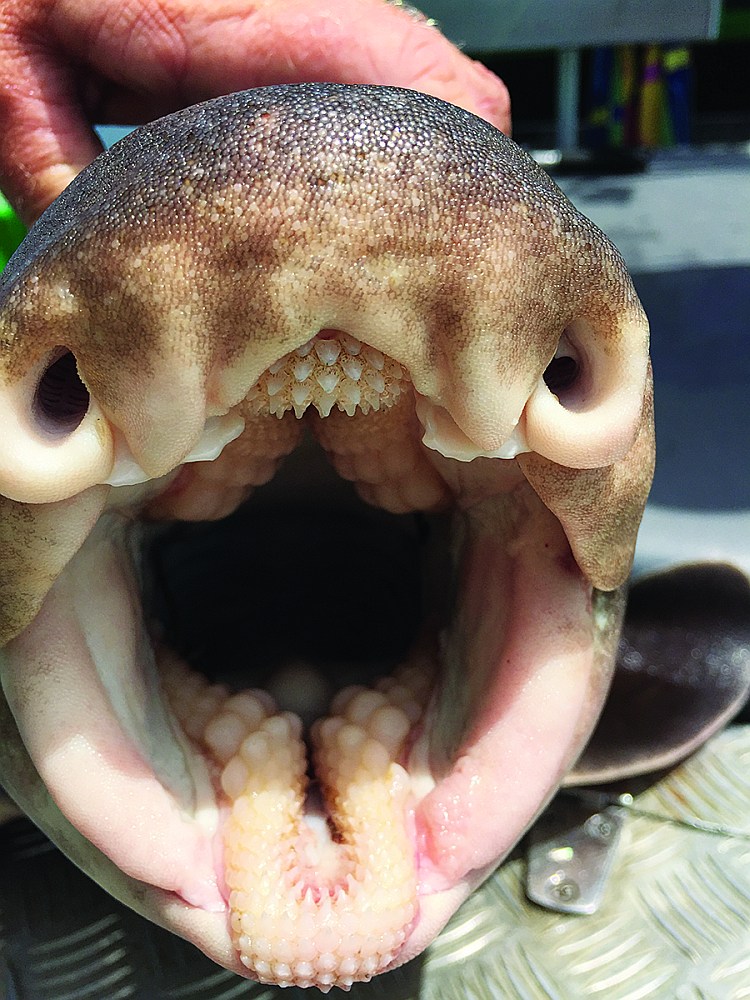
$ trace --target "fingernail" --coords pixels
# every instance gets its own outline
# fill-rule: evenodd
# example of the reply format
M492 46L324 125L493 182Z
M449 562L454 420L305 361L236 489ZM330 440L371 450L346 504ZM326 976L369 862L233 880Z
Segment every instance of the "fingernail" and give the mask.
M475 61L473 65L476 77L475 98L477 113L506 134L510 134L511 122L511 104L509 92L503 81L481 63Z

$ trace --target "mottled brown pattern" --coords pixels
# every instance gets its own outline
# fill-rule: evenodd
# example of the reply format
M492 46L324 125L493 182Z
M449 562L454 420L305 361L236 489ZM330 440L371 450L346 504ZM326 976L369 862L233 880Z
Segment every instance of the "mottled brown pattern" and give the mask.
M52 504L25 505L0 497L0 552L2 556L2 571L0 575L0 648L20 632L35 616L49 588L86 538L102 511L109 491L108 487L96 487L71 499Z
M511 379L541 373L565 324L582 299L604 299L613 307L629 306L633 294L616 250L571 206L545 174L500 133L477 118L421 95L380 89L309 86L292 91L273 89L224 98L147 127L86 170L49 211L0 287L2 367L10 378L19 377L42 352L61 342L75 350L91 387L106 410L119 414L150 358L199 357L206 371L238 360L252 343L257 363L243 362L250 380L272 353L292 348L313 333L327 311L361 322L363 304L373 293L397 307L404 327L397 335L368 326L369 340L408 366L417 386L434 386L446 355L478 351ZM284 303L273 288L293 272L295 293ZM70 294L63 306L57 301L60 287ZM299 323L289 323L290 301Z
M609 241L567 201L551 180L505 136L480 119L421 94L381 88L312 85L245 92L191 108L139 130L85 170L44 215L0 279L0 386L20 380L58 344L72 349L91 393L152 477L169 472L186 448L174 439L240 402L267 366L326 327L342 328L406 366L417 391L446 409L481 448L491 449L504 440L571 320L585 316L613 369L625 358L646 352L647 326L621 258ZM572 472L536 455L520 460L530 482L563 522L595 585L614 588L625 576L650 475L651 441L647 424L628 458L609 469ZM18 584L6 600L19 605ZM21 515L15 504L8 525Z
M575 556L581 568L595 587L605 591L614 590L626 580L631 567L635 540L653 475L655 452L653 424L653 390L650 376L639 433L629 453L618 463L603 469L583 470L565 469L536 454L522 455L517 459L527 479L543 501L558 517L570 541Z

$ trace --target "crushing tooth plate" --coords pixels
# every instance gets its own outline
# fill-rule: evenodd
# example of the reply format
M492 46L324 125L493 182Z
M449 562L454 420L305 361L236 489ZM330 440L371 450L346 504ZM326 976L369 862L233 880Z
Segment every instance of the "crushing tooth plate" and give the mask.
M353 987L351 1000L578 1000L589 997L616 1000L659 997L687 1000L740 1000L750 995L750 726L736 725L714 738L692 759L640 793L622 808L623 831L601 906L594 915L562 915L535 906L525 896L526 865L520 856L506 863L456 914L426 957L370 983ZM186 943L144 921L114 901L61 856L29 822L17 818L0 826L0 1000L304 1000L320 994L252 985L215 966Z

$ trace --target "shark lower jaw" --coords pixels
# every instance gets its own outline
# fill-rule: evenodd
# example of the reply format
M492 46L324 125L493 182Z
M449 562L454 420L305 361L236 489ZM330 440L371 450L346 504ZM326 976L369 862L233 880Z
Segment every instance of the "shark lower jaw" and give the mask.
M186 541L175 574L203 577L206 591L185 614L210 679L194 675L168 622L153 628L149 610L167 607L176 579L160 592L144 541L150 534L133 512L131 487L116 488L94 531L51 589L36 620L3 650L2 683L25 749L15 771L36 769L42 781L18 779L13 790L27 810L85 868L127 902L189 939L226 967L266 982L344 988L419 955L462 902L518 841L582 748L606 693L620 617L619 599L594 591L580 572L561 526L530 488L513 460L481 457L467 463L432 453L406 432L412 477L363 476L382 437L348 450L340 443L365 427L363 414L305 418L330 460L370 503L402 512L394 545L371 533L372 517L347 530L348 552L336 549L351 506L321 508L308 470L292 492L291 509L309 539L334 526L316 553L288 551L289 529L259 546L284 558L287 569L255 563L255 551L232 569L233 621L206 613L228 570L225 564L203 572L200 554L212 550L211 534L200 528L194 556ZM348 686L312 726L274 705L266 694L236 694L275 673L255 655L241 608L262 591L274 616L259 648L283 645L301 617L318 622L317 637L351 631L340 608L362 591L370 625L356 637L351 660L377 660L377 637L392 626L366 583L374 571L386 593L404 575L400 561L388 563L406 537L417 555L423 613L402 656L387 651L394 674L367 691ZM220 462L190 465L155 491L146 487L136 507L144 515L190 519L222 517L239 501L224 452ZM302 707L339 679L305 667L286 674ZM236 628L248 668L228 671L218 650ZM235 518L264 523L262 488ZM300 424L291 414L273 425L296 439ZM340 595L322 570L334 551ZM300 579L306 581L301 607L288 599ZM241 552L243 543L224 533L220 543ZM349 681L365 680L357 668L341 670ZM277 510L279 482L266 486ZM397 468L403 451L385 459ZM313 495L307 513L299 495Z

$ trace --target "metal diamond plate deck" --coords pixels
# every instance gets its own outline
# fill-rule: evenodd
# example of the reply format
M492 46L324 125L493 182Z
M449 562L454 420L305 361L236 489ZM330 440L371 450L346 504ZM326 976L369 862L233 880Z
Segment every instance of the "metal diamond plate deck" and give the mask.
M605 899L598 913L588 916L561 916L531 905L524 896L525 863L520 857L505 864L462 908L424 959L350 992L353 1000L579 1000L590 998L613 1000L742 1000L750 997L750 725L726 730L689 761L635 797L625 811L625 827ZM26 821L18 820L0 827L0 1000L280 1000L302 1000L302 991L253 986L215 967L190 946L148 924L114 902L74 868Z

